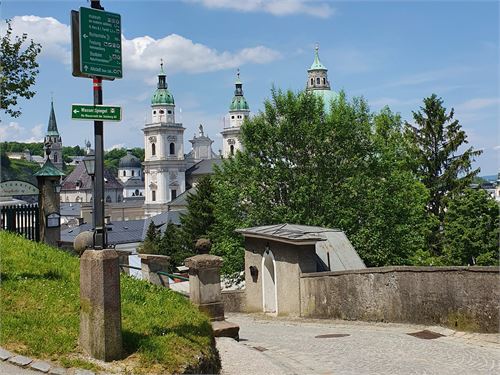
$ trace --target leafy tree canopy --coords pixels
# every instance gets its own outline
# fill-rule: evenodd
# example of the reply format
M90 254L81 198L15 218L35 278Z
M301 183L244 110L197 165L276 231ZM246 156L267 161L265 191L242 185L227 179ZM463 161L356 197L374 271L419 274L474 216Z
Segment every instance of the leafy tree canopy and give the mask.
M468 142L466 134L461 128L458 120L454 119L454 110L447 112L442 100L434 94L424 100L424 104L419 111L413 112L415 126L406 122L406 134L413 149L415 163L413 168L429 192L429 199L427 205L429 220L434 222L434 226L429 233L428 242L430 248L436 255L440 255L442 251L442 230L447 203L454 194L458 194L468 187L479 172L479 169L473 169L472 164L476 156L480 155L482 151L475 150L471 147L463 149Z
M13 117L19 117L22 112L18 105L19 98L31 99L35 94L35 91L30 89L34 84L39 71L36 59L41 50L41 45L30 40L30 42L26 44L28 36L25 34L13 37L13 32L10 20L6 20L7 27L5 33L0 40L0 55L2 60L0 66L0 99L1 109L7 114Z

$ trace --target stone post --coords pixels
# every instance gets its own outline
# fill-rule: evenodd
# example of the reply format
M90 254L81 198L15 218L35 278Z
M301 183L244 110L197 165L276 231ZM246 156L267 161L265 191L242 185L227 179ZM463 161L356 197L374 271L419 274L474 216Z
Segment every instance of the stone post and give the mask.
M169 282L167 276L157 274L158 271L167 272L170 260L169 256L150 254L139 254L139 258L141 259L142 279L150 282L154 284L166 287L169 287Z
M121 312L120 287L120 275L118 263L118 255L114 249L94 250L84 250L84 252L80 259L80 334L79 339L80 345L87 354L99 360L109 361L120 359L122 355Z
M121 266L121 264L129 266L129 258L130 252L126 250L122 250L116 249L115 250L118 256L118 262ZM126 275L130 275L130 269L127 267L120 267L120 271Z
M222 265L222 258L217 256L206 254L201 254L186 259L185 264L189 269L190 298L191 302L208 315L212 321L220 321L224 320L224 304L222 300L220 280L220 269Z
M61 177L65 175L53 165L49 158L47 159L42 168L34 174L37 178L38 183L39 195L38 199L39 205L39 219L40 241L48 244L52 246L58 246L60 241L60 181ZM50 150L47 150L47 155L50 155Z

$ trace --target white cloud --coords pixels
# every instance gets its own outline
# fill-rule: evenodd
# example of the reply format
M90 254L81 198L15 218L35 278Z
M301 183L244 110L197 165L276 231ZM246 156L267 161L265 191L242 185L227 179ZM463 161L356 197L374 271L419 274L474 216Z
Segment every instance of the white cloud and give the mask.
M226 51L219 51L176 34L171 34L158 39L147 36L142 36L127 40L122 34L122 52L125 69L150 72L158 70L160 59L168 56L166 63L168 74L177 72L200 73L235 68L248 63L265 64L280 58L280 53L263 46L251 47L232 52ZM26 32L30 38L42 45L42 54L68 64L71 62L70 41L70 27L51 17L25 16L17 16L12 19L13 32L18 35ZM1 31L5 31L5 25L2 25Z
M110 151L114 149L118 149L126 147L124 143L118 143L120 144L115 144L110 147L106 149L106 151Z
M500 104L500 98L475 98L467 101L463 103L458 106L462 111L472 111Z
M163 38L156 40L148 36L134 38L130 40L122 38L122 45L125 67L131 69L157 71L159 67L160 58L168 56L166 63L168 73L182 72L193 73L200 73L235 68L248 63L262 64L271 62L281 57L280 53L263 46L258 46L250 48L245 48L236 52L220 52L205 45L193 41L176 34L171 34Z
M14 141L30 143L43 141L43 124L39 124L28 130L17 122L10 122L6 125L2 124L0 126L0 139L2 142L7 141ZM25 138L27 134L32 136Z
M216 9L230 9L243 12L262 12L269 13L276 16L284 16L296 14L305 14L316 17L323 18L328 18L334 14L334 10L328 3L315 0L247 0L243 1L227 0L186 0L189 2L200 3L207 8Z
M70 43L70 27L51 17L40 17L32 15L26 15L24 16L16 16L12 18L12 24L13 34L19 36L25 33L28 35L28 40L33 39L36 43L40 43L42 47L41 55L43 56L55 58L66 64L71 63L71 56L69 47ZM4 22L0 27L0 33L4 34L6 27Z
M496 150L500 150L500 145L496 145L498 146L494 146L493 149Z

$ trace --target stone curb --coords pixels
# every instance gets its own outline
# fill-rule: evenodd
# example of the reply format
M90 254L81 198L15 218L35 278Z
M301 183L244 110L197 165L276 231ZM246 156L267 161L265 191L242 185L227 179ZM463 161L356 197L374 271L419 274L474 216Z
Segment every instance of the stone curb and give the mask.
M14 365L27 369L29 369L43 373L47 373L50 375L66 375L70 374L68 370L64 368L52 365L51 363L15 354L0 347L0 362L7 362ZM88 370L76 368L71 370L71 374L77 375L97 375L93 372Z

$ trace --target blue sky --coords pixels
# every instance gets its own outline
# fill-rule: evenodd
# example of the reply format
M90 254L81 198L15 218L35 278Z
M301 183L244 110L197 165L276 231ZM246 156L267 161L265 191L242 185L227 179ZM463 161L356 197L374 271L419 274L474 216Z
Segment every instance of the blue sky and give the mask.
M387 104L405 119L411 120L411 111L418 109L424 97L434 93L442 97L447 108L453 108L467 134L471 145L484 151L475 164L482 169L481 175L498 173L500 100L499 85L499 4L495 1L357 1L347 2L292 0L263 0L101 1L106 10L122 14L124 79L104 83L104 103L124 106L124 120L120 123L105 123L105 148L143 146L142 126L149 117L149 101L155 87L160 58L164 58L168 84L177 104L177 119L184 123L186 146L201 122L214 142L214 152L221 147L220 133L233 93L236 68L240 68L245 95L254 113L261 110L272 86L296 91L304 88L315 44L319 42L321 62L329 68L329 78L334 90L344 89L349 96L364 96L375 111ZM70 62L69 10L89 5L86 1L3 1L1 5L1 19L12 18L15 32L26 32L43 46L35 97L29 101L22 101L23 115L15 119L3 116L0 131L1 140L40 140L47 126L51 93L53 93L59 129L66 145L83 144L84 139L93 139L93 123L70 121L70 103L92 103L92 80L72 77Z

